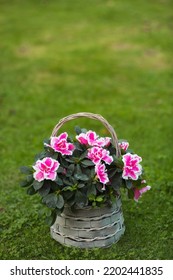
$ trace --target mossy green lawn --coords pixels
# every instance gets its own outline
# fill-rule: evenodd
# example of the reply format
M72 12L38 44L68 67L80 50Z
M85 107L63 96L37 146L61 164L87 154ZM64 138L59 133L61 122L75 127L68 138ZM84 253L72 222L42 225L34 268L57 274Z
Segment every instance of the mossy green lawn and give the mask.
M172 218L173 170L172 144L173 126L172 110L173 106L173 84L172 80L173 68L173 35L172 12L173 6L171 0L158 1L120 0L72 1L64 0L54 1L0 0L0 108L1 112L0 159L1 166L0 187L0 259L172 259L173 255L171 246L173 242L172 229L173 222ZM125 235L118 243L107 249L84 250L64 247L59 244L50 237L49 228L44 221L45 216L39 197L26 195L25 190L19 187L20 176L19 166L33 164L34 155L42 149L42 140L49 137L54 126L61 117L81 111L88 111L101 114L107 119L117 132L118 137L128 139L132 149L143 158L143 165L146 171L152 189L144 195L138 203L127 199L125 194L122 195L126 230ZM64 130L73 133L73 127L77 124L90 129L96 130L98 134L105 136L106 132L99 122L86 119L82 119L64 125Z

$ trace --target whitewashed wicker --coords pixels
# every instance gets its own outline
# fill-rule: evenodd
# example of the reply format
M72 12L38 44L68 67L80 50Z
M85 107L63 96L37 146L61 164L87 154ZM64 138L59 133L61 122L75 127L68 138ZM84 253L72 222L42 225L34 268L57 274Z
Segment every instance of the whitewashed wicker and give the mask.
M115 203L111 207L107 206L94 208L90 206L81 209L77 208L72 210L68 205L65 206L63 211L59 217L58 215L54 224L50 229L51 235L55 240L64 245L69 246L73 246L83 248L108 247L117 242L124 233L125 230L121 199L120 193L116 199ZM120 154L120 149L118 145L118 140L115 132L111 125L105 120L102 116L90 113L78 113L66 117L61 120L55 127L52 133L52 136L55 136L62 125L67 121L75 119L79 117L87 117L93 119L100 120L110 133L112 137L112 141L116 148L116 154L119 158Z
M73 246L83 248L108 247L117 242L124 233L125 230L124 221L121 205L121 198L119 197L115 203L110 207L96 208L88 207L81 209L75 209L73 212L70 207L66 206L61 216L57 216L56 220L54 224L51 228L51 235L55 240L64 245L69 246Z

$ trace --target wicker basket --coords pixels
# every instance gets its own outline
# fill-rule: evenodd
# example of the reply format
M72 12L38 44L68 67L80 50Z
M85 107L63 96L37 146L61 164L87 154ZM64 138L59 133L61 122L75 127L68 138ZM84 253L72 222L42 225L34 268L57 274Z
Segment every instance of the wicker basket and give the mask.
M120 193L115 202L111 207L106 206L99 208L93 208L89 206L81 209L77 208L72 210L68 205L65 206L63 211L61 215L57 217L54 225L50 227L51 235L55 240L64 245L69 246L73 246L83 248L108 247L119 240L122 235L123 235L125 230L124 221L122 210L121 198ZM78 113L66 117L60 120L54 129L51 136L56 136L58 131L63 124L68 121L81 117L87 117L92 119L99 120L106 128L110 133L112 137L112 141L116 149L116 156L120 156L121 152L118 144L118 140L115 132L111 125L105 120L102 116L90 113Z
M55 240L64 245L69 246L73 246L83 248L104 247L108 247L119 240L125 230L124 221L121 205L121 198L119 197L112 207L108 207L98 208L87 207L82 209L75 209L73 212L70 207L66 206L61 216L57 216L56 220L54 224L51 228L51 235Z

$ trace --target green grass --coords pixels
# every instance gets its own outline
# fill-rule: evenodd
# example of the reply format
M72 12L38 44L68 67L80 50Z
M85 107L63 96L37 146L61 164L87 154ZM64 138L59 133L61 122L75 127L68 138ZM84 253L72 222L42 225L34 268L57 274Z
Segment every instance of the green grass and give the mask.
M73 1L63 0L42 1L12 0L0 0L0 108L1 112L0 119L1 128L0 141L0 162L1 166L0 187L0 259L173 259L173 253L171 247L173 241L172 230L173 159L172 154L173 114L173 83L172 79L173 69L172 55L173 35L172 12L173 6L171 0L157 1L126 0L122 1L104 0ZM148 176L148 181L153 189L144 195L138 204L133 201L129 201L123 193L123 207L126 229L125 235L118 243L107 249L82 250L64 247L51 239L48 226L45 224L39 197L31 197L26 195L25 190L19 187L20 176L19 166L32 164L34 155L42 149L42 141L50 135L53 128L61 117L81 111L88 111L101 114L107 119L117 132L118 137L128 139L134 151L143 157L143 164ZM64 131L73 132L73 126L77 124L95 130L101 135L106 133L101 124L92 120L82 119L64 125Z

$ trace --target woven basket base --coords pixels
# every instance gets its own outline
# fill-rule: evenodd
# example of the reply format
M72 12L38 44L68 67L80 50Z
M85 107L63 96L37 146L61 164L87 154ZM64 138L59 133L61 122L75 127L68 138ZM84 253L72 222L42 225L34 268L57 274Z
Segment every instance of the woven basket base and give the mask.
M125 229L125 226L123 225L121 230L118 231L114 236L98 240L94 240L88 241L89 240L83 241L85 240L79 241L73 240L73 239L62 235L58 232L55 231L53 225L51 228L51 234L52 238L59 242L61 244L67 246L72 246L82 248L105 248L110 247L113 243L117 243L121 237L124 233Z
M82 209L76 209L73 212L70 207L65 207L63 212L59 217L58 215L54 225L50 229L52 238L53 238L60 243L66 246L73 246L83 248L90 248L99 247L97 248L106 247L110 247L114 243L118 242L125 230L124 221L121 205L121 199L122 198L118 197L116 203L111 207L107 207L92 209L94 208L89 207Z

